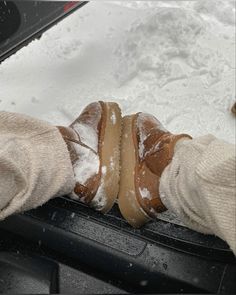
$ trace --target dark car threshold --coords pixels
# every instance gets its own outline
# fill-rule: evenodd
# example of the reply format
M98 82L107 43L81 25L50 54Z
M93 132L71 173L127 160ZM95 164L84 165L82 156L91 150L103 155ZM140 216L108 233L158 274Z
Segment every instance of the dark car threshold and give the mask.
M30 241L44 249L52 250L58 253L55 260L60 262L60 257L65 257L72 261L73 267L78 268L83 267L89 271L93 270L96 276L103 276L112 286L118 283L122 290L143 293L167 292L172 293L178 292L189 293L209 292L213 293L236 292L236 282L232 279L236 274L236 264L235 257L224 242L216 237L199 234L184 227L161 220L151 222L139 230L132 229L121 216L116 206L106 215L95 212L84 205L67 198L56 198L40 208L22 214L13 216L0 223L0 228L21 237L26 241ZM53 254L46 254L53 259ZM2 250L6 250L3 246Z
M51 27L88 2L86 1L13 1L0 1L0 63L5 59L13 54L18 50L25 46L36 38L40 38L43 33Z

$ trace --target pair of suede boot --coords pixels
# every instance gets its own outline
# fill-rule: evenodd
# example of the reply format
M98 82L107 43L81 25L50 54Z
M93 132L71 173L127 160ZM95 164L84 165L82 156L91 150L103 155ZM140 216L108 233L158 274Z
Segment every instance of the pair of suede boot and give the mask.
M166 209L160 198L159 191L159 184L162 173L171 160L174 154L174 148L177 141L182 138L192 138L187 134L174 135L167 131L155 117L151 115L143 113L139 113L128 116L122 117L120 108L117 103L99 101L92 103L85 108L77 119L68 127L58 127L67 145L74 171L76 181L76 185L71 197L87 204L95 209L104 213L108 212L117 200L121 213L128 223L134 227L139 227L155 217Z

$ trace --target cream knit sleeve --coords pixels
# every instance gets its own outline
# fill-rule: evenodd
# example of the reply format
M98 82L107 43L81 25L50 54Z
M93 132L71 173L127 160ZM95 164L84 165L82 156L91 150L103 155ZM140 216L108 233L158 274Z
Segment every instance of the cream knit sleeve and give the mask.
M211 135L207 135L191 140L181 141L177 143L174 156L172 161L164 171L161 178L160 189L160 195L166 207L173 211L188 227L203 233L210 234L215 234L227 242L236 255L236 154L235 145L227 143L218 139Z
M73 190L75 183L73 171L66 145L56 127L54 127L47 123L24 115L4 112L0 112L0 208L0 220L14 213L37 207L53 197L69 193Z

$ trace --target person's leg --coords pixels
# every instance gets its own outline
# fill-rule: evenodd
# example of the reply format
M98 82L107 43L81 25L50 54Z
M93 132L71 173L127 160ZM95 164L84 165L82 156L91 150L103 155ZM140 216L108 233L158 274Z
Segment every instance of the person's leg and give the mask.
M195 139L185 134L175 135L168 132L154 116L142 113L124 117L121 156L121 176L119 198L119 207L124 218L134 227L139 227L152 219L158 218L159 214L168 209L174 211L179 218L190 228L204 233L217 235L227 242L236 254L236 169L235 146L217 139L211 135Z
M160 186L160 197L167 208L172 210L188 227L197 231L209 234L215 234L227 242L235 254L236 252L236 154L235 145L230 144L218 139L211 135L207 135L188 141L180 141L176 144L174 156L171 162L164 171L161 177Z
M167 131L155 117L149 114L142 113L138 113L134 115L123 117L123 129L121 149L121 175L118 202L121 213L131 226L138 228L152 219L156 218L159 214L167 209L161 200L159 194L159 185L162 172L172 159L176 142L180 139L192 140L190 136L185 134L174 135Z
M119 187L120 157L121 113L119 106L115 103L107 102L95 102L88 105L74 122L68 127L54 127L47 123L24 115L4 112L0 112L0 220L16 212L20 212L34 208L57 196L68 194L73 198L81 201L104 213L110 210L116 200Z
M67 128L63 127L59 127L62 135L68 146L71 155L71 159L75 174L76 184L73 193L71 197L88 205L98 211L105 213L111 209L117 198L119 188L120 172L120 148L121 126L122 117L118 104L111 102L106 102L98 101L90 104L83 110L78 118Z
M45 122L20 114L0 112L0 208L0 221L13 213L24 211L41 205L54 196L66 194L71 192L75 185L74 175L67 147L58 129Z

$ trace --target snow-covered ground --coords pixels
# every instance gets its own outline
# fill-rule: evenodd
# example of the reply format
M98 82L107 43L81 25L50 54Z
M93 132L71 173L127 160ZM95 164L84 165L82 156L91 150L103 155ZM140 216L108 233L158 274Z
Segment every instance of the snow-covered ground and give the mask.
M55 124L69 124L85 105L95 100L115 101L120 103L124 114L140 111L153 113L172 132L184 132L196 136L211 133L230 142L235 142L235 119L229 111L235 99L235 1L221 0L222 1L198 0L196 1L118 1L108 2L94 1L86 5L45 33L40 40L34 41L1 64L0 69L0 109L4 110L24 113L47 120Z

